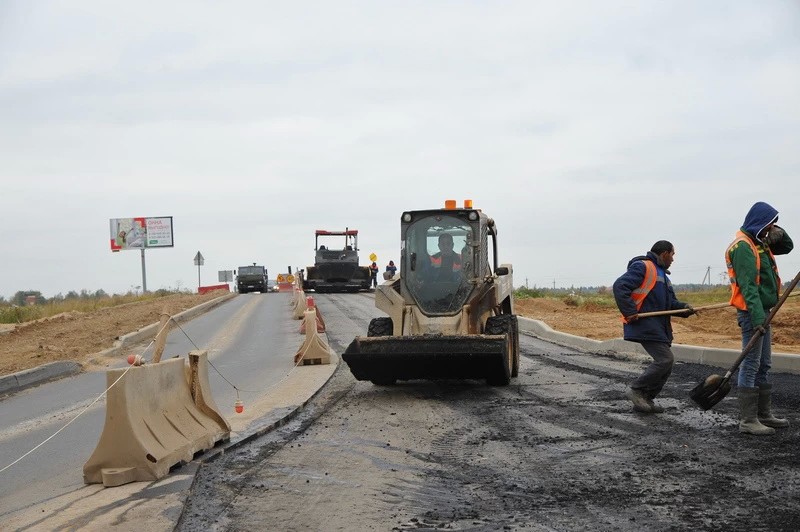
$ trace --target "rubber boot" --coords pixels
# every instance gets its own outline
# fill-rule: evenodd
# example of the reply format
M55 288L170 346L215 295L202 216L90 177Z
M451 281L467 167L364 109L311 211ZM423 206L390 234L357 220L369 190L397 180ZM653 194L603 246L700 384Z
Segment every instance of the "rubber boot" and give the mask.
M653 392L645 392L644 395L647 399L647 404L650 405L650 412L657 414L664 414L664 407L658 405L653 402L655 400L656 396L651 393Z
M760 423L766 426L776 428L785 428L789 426L789 421L786 419L775 417L771 411L771 402L772 384L768 383L759 385L758 406L758 419Z
M626 394L626 396L633 404L633 409L638 412L647 413L652 413L651 404L649 401L647 396L641 390L630 388Z
M738 390L738 395L740 406L740 415L739 432L756 435L771 435L775 433L775 429L764 425L759 422L758 415L758 411L759 389L754 387L740 387Z

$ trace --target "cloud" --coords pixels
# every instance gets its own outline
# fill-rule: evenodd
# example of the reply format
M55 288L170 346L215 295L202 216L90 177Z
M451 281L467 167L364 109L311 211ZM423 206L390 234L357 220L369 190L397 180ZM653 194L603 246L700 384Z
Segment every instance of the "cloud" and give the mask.
M565 2L263 2L78 3L10 1L0 5L0 181L0 211L9 222L0 228L0 243L12 258L0 265L0 295L31 288L51 294L84 288L120 291L142 283L139 254L109 253L106 232L109 217L174 216L176 248L147 252L148 288L197 284L191 258L201 249L209 273L257 261L278 272L313 261L313 230L359 228L363 263L370 252L399 261L399 216L404 210L437 207L448 198L472 200L498 221L503 262L513 262L517 284L609 285L630 259L663 237L677 245L674 282L700 282L709 266L722 271L722 251L754 200L773 202L790 232L800 213L791 198L798 196L800 45L796 30L800 12L794 2ZM782 269L796 270L800 262L792 255L778 259Z

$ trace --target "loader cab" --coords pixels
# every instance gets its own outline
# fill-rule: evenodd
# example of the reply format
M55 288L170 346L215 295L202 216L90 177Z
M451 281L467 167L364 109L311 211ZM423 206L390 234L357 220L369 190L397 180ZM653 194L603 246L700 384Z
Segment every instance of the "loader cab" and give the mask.
M476 279L481 278L485 272L475 265L485 264L486 237L481 228L481 215L475 210L410 211L403 214L402 225L402 267L405 290L425 315L453 315L460 312L476 285Z

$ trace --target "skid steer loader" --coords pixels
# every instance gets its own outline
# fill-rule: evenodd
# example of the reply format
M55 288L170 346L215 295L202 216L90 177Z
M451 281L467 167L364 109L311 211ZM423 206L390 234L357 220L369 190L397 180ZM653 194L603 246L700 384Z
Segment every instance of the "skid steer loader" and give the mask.
M510 264L497 265L497 233L494 221L466 200L462 208L457 208L454 200L448 200L443 209L404 212L401 217L401 262L399 275L384 274L386 281L377 288L375 294L376 307L389 316L371 319L366 336L356 337L342 354L355 378L389 386L399 380L422 379L485 379L491 385L506 385L518 374L519 356L519 336L517 318L514 314L512 268Z

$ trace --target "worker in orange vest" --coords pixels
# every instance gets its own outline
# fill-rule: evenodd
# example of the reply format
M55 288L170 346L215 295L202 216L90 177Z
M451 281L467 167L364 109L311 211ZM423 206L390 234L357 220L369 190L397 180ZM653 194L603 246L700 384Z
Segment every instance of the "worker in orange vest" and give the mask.
M379 268L376 262L372 262L369 268L370 270L371 280L372 286L373 288L377 287L377 277L379 270Z
M625 340L639 343L654 360L643 373L632 382L626 396L632 401L635 412L660 413L665 409L654 402L670 376L674 363L674 356L671 350L673 334L669 315L639 318L640 313L670 310L686 309L685 313L677 314L681 317L689 317L695 310L688 304L677 299L668 275L675 253L674 245L664 239L655 243L646 255L634 257L629 261L627 271L614 282L613 291L616 303L623 317L623 335Z
M773 416L771 409L772 385L769 381L768 372L771 366L771 326L763 326L770 309L778 303L781 283L774 255L788 254L793 248L793 242L786 232L776 224L778 220L778 211L765 202L756 202L750 209L734 240L726 250L725 259L731 284L731 304L737 308L737 319L742 335L742 347L746 346L757 331L761 336L742 361L737 380L740 409L739 431L743 433L762 435L774 434L776 428L788 427L789 421Z

